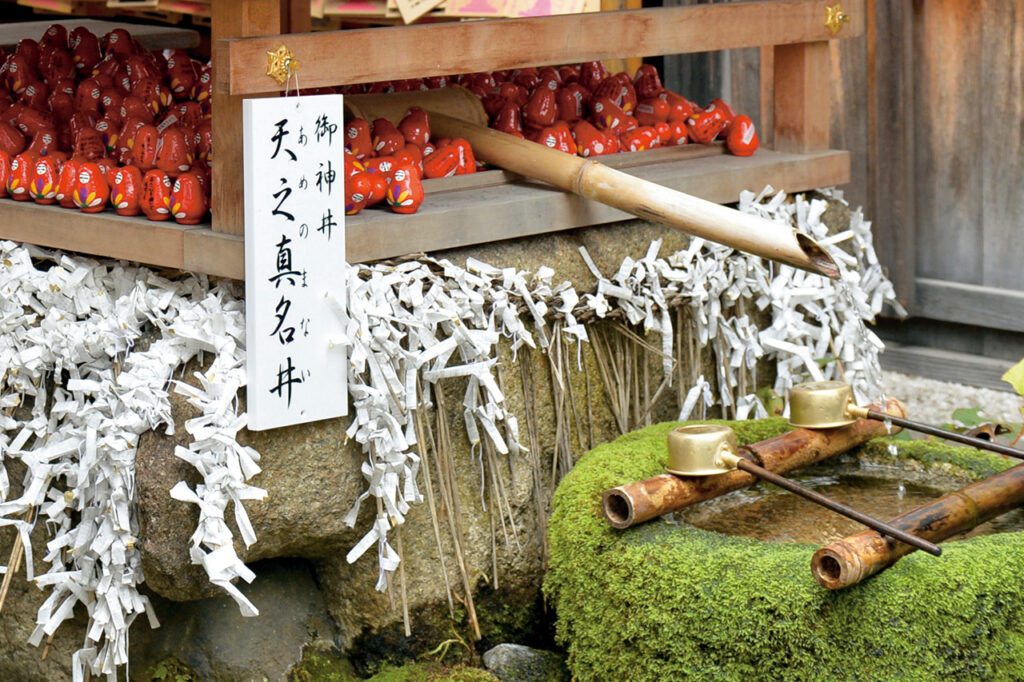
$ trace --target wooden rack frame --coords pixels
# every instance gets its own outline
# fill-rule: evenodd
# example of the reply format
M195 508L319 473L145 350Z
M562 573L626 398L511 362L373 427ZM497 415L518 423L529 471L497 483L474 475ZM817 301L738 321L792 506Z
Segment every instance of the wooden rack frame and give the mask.
M243 97L275 95L285 89L266 75L266 52L285 44L302 64L298 77L303 88L627 57L685 53L748 47L763 47L762 89L770 94L773 149L763 148L750 158L725 156L720 147L681 147L607 157L601 160L670 187L718 202L735 202L741 189L759 189L768 183L791 192L849 182L849 152L829 150L829 40L861 36L865 28L865 0L847 0L844 7L849 20L834 37L825 25L826 7L835 0L794 0L703 5L523 19L511 19L310 33L309 0L213 0L214 117L213 224L188 227L119 217L111 213L87 214L8 201L0 202L0 237L48 246L239 279L244 279L241 107ZM429 197L417 214L410 216L372 210L347 218L347 253L351 262L364 262L422 250L434 250L614 221L629 217L621 212L497 170L424 183Z

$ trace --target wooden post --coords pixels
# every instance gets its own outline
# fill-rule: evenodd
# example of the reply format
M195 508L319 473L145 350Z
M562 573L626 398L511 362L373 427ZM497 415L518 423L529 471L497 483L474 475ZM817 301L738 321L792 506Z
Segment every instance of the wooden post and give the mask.
M311 0L281 0L281 34L305 33L312 31Z
M627 57L621 58L607 59L603 60L605 67L613 74L625 71L632 77L643 62L642 57ZM642 9L642 0L600 0L600 11L605 12L624 10Z
M212 166L212 227L214 231L240 235L244 234L244 201L242 175L243 159L242 136L242 97L227 95L227 89L216 86L213 99L213 133L215 148ZM212 13L213 65L215 84L227 82L217 75L232 66L227 60L218 59L218 40L222 38L249 37L281 34L282 6L287 4L287 0L250 0L240 3L229 0L213 0ZM244 65L250 70L265 72L265 62ZM275 83L268 78L268 90L272 90Z
M773 112L774 134L774 148L778 151L801 153L829 150L830 110L829 75L829 50L827 41L785 45L779 45L774 48L774 108Z
M761 46L760 54L760 127L758 132L761 144L769 148L774 148L774 57L775 53L774 46Z
M872 175L868 190L874 193L875 214L872 221L876 250L894 286L899 300L913 317L916 304L916 207L915 144L916 129L915 110L915 81L925 69L919 64L915 66L915 7L903 3L872 2L869 44L874 46L875 62L869 65L869 94L874 96L868 112L872 124L868 132L868 168Z

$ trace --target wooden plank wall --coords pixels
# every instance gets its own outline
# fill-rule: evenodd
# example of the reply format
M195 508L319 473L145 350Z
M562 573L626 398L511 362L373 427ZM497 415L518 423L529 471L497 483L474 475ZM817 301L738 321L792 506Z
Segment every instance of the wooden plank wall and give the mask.
M988 133L983 131L981 97L980 60L983 49L980 15L981 0L944 3L922 2L915 7L915 68L916 72L915 111L917 115L915 173L918 179L916 210L920 226L927 226L929 238L919 241L917 252L917 274L926 278L951 279L972 284L982 284L983 251L978 242L982 220L982 158ZM975 130L969 141L956 130Z
M882 323L882 334L905 344L1004 360L1019 359L1024 353L1024 337L1019 324L1006 326L1007 319L1024 319L1024 268L1021 263L1024 216L1024 69L1024 3L1019 0L970 0L894 2L867 0L867 31L863 39L831 42L832 71L828 83L831 105L831 147L852 151L852 182L842 188L851 204L863 207L866 218L873 222L876 248L902 303L913 314L909 321ZM746 49L716 54L672 55L664 57L665 85L701 103L719 95L756 120L763 142L770 145L771 89L771 50ZM704 4L731 0L664 0L668 5ZM961 298L970 290L970 310ZM913 351L902 349L900 357L910 357Z
M980 57L980 73L975 85L981 90L978 104L982 114L982 201L983 284L1006 289L1024 290L1024 239L1024 116L1024 3L1019 0L989 0L983 4L981 15L983 47Z
M1024 289L1020 236L1024 213L1024 164L1021 154L1024 103L1024 4L1018 0L966 0L944 3L914 2L914 61L918 70L915 91L916 250L917 278L922 278L915 297L919 316L903 333L915 344L936 346L1012 361L1024 355L1024 334L1005 320L1024 317L1024 305L1017 293ZM961 311L962 285L975 285L972 311ZM966 137L955 132L975 130Z

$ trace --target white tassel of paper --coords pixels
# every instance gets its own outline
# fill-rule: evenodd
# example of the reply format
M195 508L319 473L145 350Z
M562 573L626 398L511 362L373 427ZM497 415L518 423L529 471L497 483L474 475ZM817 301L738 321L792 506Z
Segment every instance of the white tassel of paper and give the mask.
M222 355L218 379L208 382L210 417L231 421L236 390L243 382L244 319L237 292L210 288L203 277L170 282L142 269L116 263L75 258L3 241L0 274L0 318L4 322L0 364L6 369L0 391L0 407L17 407L27 397L32 399L31 417L4 416L0 465L0 525L16 524L27 540L31 526L21 519L33 509L44 515L52 535L44 558L50 568L33 581L52 592L38 612L33 644L55 631L80 606L88 616L86 646L72 657L73 679L83 679L87 672L112 676L127 660L128 628L143 611L152 626L159 626L148 600L137 591L143 578L134 536L138 528L130 504L135 498L134 463L139 433L171 424L167 387L174 372L200 352L212 351ZM258 471L256 453L239 448L233 438L240 424L225 439L235 459L221 467L204 457L203 446L196 448L207 476L225 481L224 471L244 477ZM20 458L28 469L23 496L11 501L3 459ZM157 336L145 352L135 352L135 343L151 324ZM251 499L252 489L236 484L228 486L230 499ZM49 414L45 414L47 375L58 378ZM241 504L235 508L240 527L248 529ZM53 262L38 269L32 258ZM32 558L27 559L26 574L32 579Z
M243 503L267 495L246 482L259 471L259 454L236 443L246 415L236 413L236 394L245 383L244 304L234 289L210 286L205 277L166 280L145 269L67 256L2 241L0 264L0 409L9 410L31 401L31 415L0 413L0 526L12 526L28 537L27 513L43 514L53 534L44 557L50 568L34 580L52 592L38 612L34 643L55 630L81 604L88 614L87 640L71 661L74 680L87 673L111 675L126 660L128 627L142 611L155 624L148 601L137 591L142 578L130 502L135 499L134 456L140 432L160 426L171 432L170 386L202 413L185 426L193 441L175 453L196 468L204 480L194 490L179 482L173 497L198 506L201 519L191 541L190 556L252 616L258 611L231 581L254 576L234 552L231 534L223 519L230 502L246 546L257 540ZM345 520L353 525L361 502L375 496L384 510L348 555L352 561L376 545L381 589L400 561L387 536L420 500L412 412L420 406L417 384L427 387L453 376L471 377L473 396L465 406L467 422L502 455L524 453L515 416L507 412L496 376L497 342L504 337L514 353L523 346L547 349L554 319L578 343L589 339L578 319L583 312L603 318L614 312L660 338L664 373L674 373L672 307L687 306L692 313L694 336L717 355L718 398L741 417L765 413L752 394L739 396L737 375L767 356L776 362L778 393L807 378L837 375L833 361L819 368L827 349L841 360L858 402L877 398L879 339L862 325L888 305L900 310L872 247L869 223L853 211L849 227L830 237L820 219L826 205L818 199L786 202L784 194L769 189L740 195L740 210L798 227L825 244L842 270L840 283L695 238L685 250L662 258L656 241L638 261L627 257L611 278L602 275L584 249L580 254L599 282L594 292L580 294L567 282L553 286L554 269L542 266L533 274L469 259L465 267L429 258L392 265L348 266L348 322L345 335L351 366L352 421L347 433L365 449L367 487ZM717 400L711 383L701 375L687 393L679 418L691 418L699 403L701 416ZM181 367L204 352L215 355L208 371L195 374L198 387L171 381ZM732 309L740 299L771 311L772 325L761 331ZM19 459L25 467L24 493L11 500L6 459ZM135 351L135 343L151 327L156 335L146 352ZM47 397L45 378L65 374L69 378ZM853 244L854 258L835 247L844 241ZM38 269L32 258L53 261Z

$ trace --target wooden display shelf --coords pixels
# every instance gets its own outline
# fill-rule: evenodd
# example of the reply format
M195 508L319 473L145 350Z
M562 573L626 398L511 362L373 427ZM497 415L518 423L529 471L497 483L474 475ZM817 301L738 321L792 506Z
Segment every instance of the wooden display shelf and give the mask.
M415 215L400 215L374 208L346 218L346 249L349 262L367 262L411 253L457 247L611 222L631 218L629 214L496 169L467 176L424 181L428 197ZM214 231L207 224L192 227L118 216L110 211L95 215L52 206L41 206L7 199L0 202L0 238L237 279L244 279L244 238ZM761 150L751 157L741 158L725 154L719 144L711 147L682 147L606 157L612 165L643 178L720 204L736 201L741 190L760 191L766 184L791 192L845 183L850 179L849 152L833 150L805 155Z
M53 205L43 205L7 198L0 201L0 238L93 255L104 256L166 267L181 268L184 262L183 234L191 228L171 222L157 222L135 217L123 217L110 210L95 214L89 214Z
M214 0L214 136L228 151L214 155L214 204L219 207L211 226L215 231L239 235L244 231L242 190L238 184L218 183L216 178L234 171L241 163L241 132L237 122L243 97L282 92L285 87L266 75L267 53L285 45L300 62L299 78L304 88L628 57L682 53L758 46L774 48L763 74L768 103L774 102L772 145L777 151L807 153L829 150L829 39L861 36L865 28L865 0L848 0L845 8L848 19L834 36L826 24L830 0L786 0L726 3L604 12L591 14L305 33L281 31L284 9L295 9L297 0L267 0L232 32L216 34L219 0Z
M826 9L835 0L774 0L607 12L592 14L309 33L309 0L212 0L214 54L214 134L218 147L213 162L213 224L188 227L117 216L111 211L96 215L0 200L0 237L56 248L239 279L244 278L244 227L242 183L230 181L242 164L241 99L284 89L266 75L266 52L286 44L303 65L299 73L303 88L507 68L759 46L771 49L762 69L766 111L772 111L773 146L745 159L724 155L720 147L690 147L605 157L601 161L657 183L719 203L735 202L742 189L758 191L768 184L790 192L849 182L850 154L829 149L828 40L862 36L865 26L865 0L848 0L844 5L850 19L834 37L825 25ZM348 219L347 248L349 261L360 262L605 223L630 217L625 213L499 170L425 183L429 197L416 215L404 216L374 209ZM133 25L129 29L150 48L194 44L195 31ZM36 39L51 21L8 29L29 32ZM94 32L105 33L114 23L84 21Z

